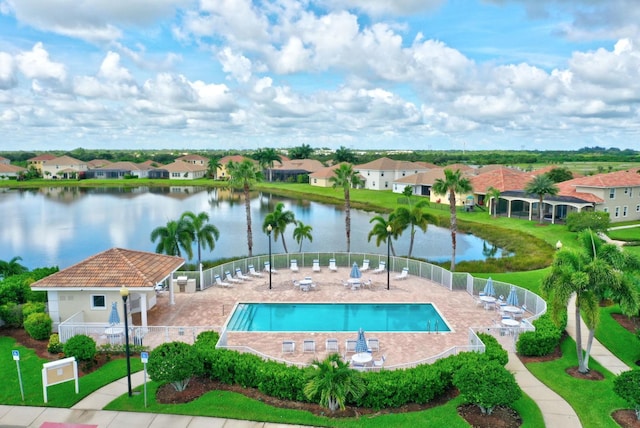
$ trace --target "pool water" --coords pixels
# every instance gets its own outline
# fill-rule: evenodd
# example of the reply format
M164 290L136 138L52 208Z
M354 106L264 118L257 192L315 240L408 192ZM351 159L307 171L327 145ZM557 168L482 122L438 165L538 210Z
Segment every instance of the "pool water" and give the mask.
M331 303L238 303L228 323L228 331L269 332L352 332L361 328L370 332L445 332L452 331L432 303L414 304L401 303L379 304L353 303L349 304Z

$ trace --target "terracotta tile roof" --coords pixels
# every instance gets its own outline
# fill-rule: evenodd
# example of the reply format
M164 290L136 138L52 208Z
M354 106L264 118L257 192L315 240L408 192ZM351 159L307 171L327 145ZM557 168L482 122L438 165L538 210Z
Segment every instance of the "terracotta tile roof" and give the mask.
M152 160L146 160L146 161L139 163L140 167L145 169L152 168L159 168L163 166L164 165L160 163Z
M310 174L309 175L310 178L314 178L319 179L329 178L335 176L335 170L340 167L341 163L342 164L346 162L343 162L336 164L326 167L324 167Z
M209 158L200 155L194 154L188 154L190 155L185 155L177 158L176 160L183 161L200 161L207 162L208 164Z
M394 160L386 157L383 157L364 164L358 165L354 165L353 169L357 171L362 170L393 171L402 170L423 170L428 168L422 164L414 162Z
M523 172L510 168L499 166L501 167L471 177L470 179L475 193L481 193L486 192L489 187L493 187L502 192L509 190L523 190L527 182L531 181L534 176L530 173Z
M186 262L183 258L147 252L117 248L113 248L92 256L76 264L31 284L32 289L61 288L85 288L90 287L119 288L123 285L130 288L140 288L153 287L170 275Z
M189 171L193 172L198 171L203 171L207 169L207 166L194 164L188 162L180 161L175 161L172 163L156 168L166 170L170 172L185 172Z
M294 160L283 160L283 163L278 162L275 164L273 169L274 171L281 170L303 170L309 172L314 172L324 168L323 164L320 161L311 159L296 159Z
M66 155L47 160L44 161L44 164L49 165L77 165L84 164L86 163L82 161Z
M104 159L94 159L92 160L87 162L88 169L89 168L101 168L107 166L112 163L111 161Z
M568 181L557 183L559 190L558 195L563 196L572 197L580 199L586 202L599 203L605 202L603 199L591 193L585 192L577 192L575 184L571 183L577 179L573 179Z
M33 162L44 161L54 159L56 158L56 156L52 154L42 154L28 159L27 161L29 162Z
M419 185L433 185L436 179L444 179L444 168L437 168L425 172L421 172L416 174L412 174L398 179L393 182L397 183Z
M139 164L133 162L127 161L118 161L120 162L108 163L103 166L92 169L99 170L125 170L132 171L137 170L135 171L142 170Z
M640 169L632 169L628 170L620 171L576 178L563 183L570 183L576 186L583 187L608 188L623 187L629 187L640 186Z
M0 173L12 173L16 174L20 172L27 171L27 169L14 165L0 163Z
M229 155L231 156L226 156L220 159L219 162L221 165L226 166L228 162L232 161L237 163L248 159L257 164L258 162L248 157L240 155Z

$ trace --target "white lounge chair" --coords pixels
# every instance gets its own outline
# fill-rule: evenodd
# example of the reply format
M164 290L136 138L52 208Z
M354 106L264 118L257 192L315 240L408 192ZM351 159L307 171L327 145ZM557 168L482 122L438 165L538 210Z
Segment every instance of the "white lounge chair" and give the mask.
M380 369L383 367L386 360L386 356L384 355L378 360L374 360L373 363L373 367L376 369Z
M347 339L345 342L345 352L348 353L355 353L356 351L356 345L357 341L354 339Z
M291 259L290 264L290 270L294 272L298 272L299 270L298 264L296 259Z
M278 271L270 266L270 262L266 261L265 263L264 261L264 270L265 272L269 272L270 269L272 274L277 274L278 272Z
M379 339L375 338L368 338L367 341L367 346L370 351L375 352L379 351Z
M222 281L221 276L216 274L214 277L216 285L218 285L224 287L232 287L232 284Z
M370 262L368 259L364 259L363 262L362 266L360 269L361 272L368 271L370 268Z
M382 273L386 271L386 262L384 261L380 261L379 264L378 268L377 268L372 271L374 274L378 274Z
M238 283L243 282L239 279L233 278L230 272L226 270L225 275L225 280L230 283Z
M332 338L328 339L326 339L325 347L327 352L335 353L339 353L339 348L338 339Z
M315 353L315 340L311 339L305 339L303 342L303 353Z
M407 278L408 278L408 267L404 267L406 268L403 268L401 273L399 275L395 276L395 279L399 280L403 280Z
M285 353L294 353L295 351L295 342L293 341L283 341L282 344L282 352Z
M318 259L314 259L313 262L312 270L315 272L320 272L321 270L320 266L319 261Z
M251 280L253 279L249 276L243 274L240 268L236 268L235 273L236 271L236 277L237 279L245 281Z
M256 271L253 265L248 265L249 273L252 276L257 277L261 277L264 275L261 273Z
M337 272L336 260L334 259L330 259L329 262L329 269L333 272Z

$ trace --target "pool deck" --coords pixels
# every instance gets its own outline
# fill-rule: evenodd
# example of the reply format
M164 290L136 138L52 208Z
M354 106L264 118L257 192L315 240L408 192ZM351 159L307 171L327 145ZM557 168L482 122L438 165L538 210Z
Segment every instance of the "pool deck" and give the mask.
M175 305L170 305L168 292L158 298L158 304L148 312L148 325L189 326L223 326L237 302L340 302L383 303L387 302L422 303L433 303L453 331L442 333L394 333L366 332L367 338L377 337L380 342L380 350L373 355L374 360L386 355L386 367L399 366L430 358L455 346L468 346L469 327L487 327L496 325L497 313L492 310L488 311L478 306L470 295L463 291L451 291L430 281L410 275L407 279L396 280L397 272L390 272L390 289L387 291L387 275L363 272L363 280L372 279L372 287L353 290L342 285L342 281L348 279L350 268L342 267L335 273L324 267L319 273L304 268L295 273L285 269L273 274L270 290L268 272L262 277L226 288L217 286L195 293L175 293ZM345 340L357 338L357 331L346 333L315 333L233 332L228 334L228 346L246 346L266 355L293 363L308 364L315 358L322 359L328 354L325 348L325 339L330 338L338 339L341 355L345 355ZM293 279L300 279L310 275L318 286L305 293L293 285ZM304 339L314 339L316 346L316 353L302 353L302 344ZM296 342L296 350L292 353L282 353L282 340L292 340ZM509 346L513 339L508 338L498 338L505 342L502 346Z

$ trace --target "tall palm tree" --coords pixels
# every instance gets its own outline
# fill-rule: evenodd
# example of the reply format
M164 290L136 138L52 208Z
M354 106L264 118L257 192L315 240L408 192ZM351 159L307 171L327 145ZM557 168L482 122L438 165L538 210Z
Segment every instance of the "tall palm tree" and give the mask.
M457 226L456 201L456 193L469 193L473 190L470 180L462 176L462 172L458 169L454 171L445 168L444 172L445 176L444 179L436 179L431 190L437 194L444 195L448 194L450 210L450 229L452 244L452 257L450 267L451 272L455 271L456 242Z
M182 256L182 249L190 259L193 257L192 246L195 237L188 221L181 217L179 220L171 220L167 222L166 226L159 226L151 231L151 242L159 241L155 251L157 253L175 256Z
M273 212L266 215L263 222L263 230L266 234L269 225L271 225L274 236L274 241L277 241L278 235L281 235L283 246L285 253L288 253L284 233L288 225L296 222L294 213L292 211L284 209L284 204L280 202L276 206Z
M543 216L543 200L546 195L558 195L559 189L555 183L545 174L541 174L536 176L529 182L525 186L524 191L529 194L537 195L539 198L538 208L539 222L542 225L544 221Z
M362 396L366 389L363 381L359 373L349 367L349 364L343 361L339 354L331 354L324 361L314 360L308 372L308 381L304 388L304 392L308 399L313 400L319 400L320 405L327 408L332 412L345 408L345 403L348 398L357 399Z
M209 159L209 160L207 168L207 175L208 177L213 179L217 178L217 170L222 166L220 163L220 159L216 157L213 157Z
M219 237L220 233L217 227L212 224L208 223L209 219L209 215L205 212L201 212L197 215L190 211L187 211L182 214L181 219L187 221L191 229L197 245L198 266L200 266L202 258L201 257L201 248L208 248L213 251L215 247L215 242Z
M274 148L263 148L265 149L260 149L254 154L254 158L259 162L260 166L264 169L268 169L269 173L269 182L273 181L272 176L272 171L274 167L276 161L281 162L282 158L277 152Z
M299 244L299 252L302 252L302 244L304 239L308 239L312 243L313 239L311 232L314 228L310 225L305 225L302 221L297 221L296 226L293 232L293 236Z
M371 218L369 223L373 223L373 226L367 237L369 243L374 236L376 239L376 246L379 247L383 242L388 243L392 254L395 258L396 254L393 244L393 238L397 238L402 232L398 221L391 214L387 219L379 215ZM387 226L391 226L391 235L387 230Z
M362 185L363 181L357 172L354 171L351 164L344 163L334 170L334 175L329 178L333 188L341 187L344 191L345 223L347 247L345 251L350 252L351 219L350 209L351 211L350 190L352 187Z
M425 200L420 200L413 206L409 208L401 207L396 208L395 213L395 217L398 221L403 230L408 226L410 229L410 243L408 253L408 257L411 257L414 244L415 235L417 231L416 227L426 233L429 222L435 221L434 217L424 212L423 208L428 206L430 204Z
M497 215L497 211L499 199L501 192L497 189L491 186L487 188L486 195L486 196L489 200L490 214L495 218Z
M289 150L289 155L291 159L309 159L315 150L310 146L306 144L302 144L301 146L293 148Z
M263 176L252 161L248 159L238 162L230 161L227 165L227 171L229 175L229 186L243 189L247 224L247 235L248 257L252 257L252 249L253 245L251 219L250 198L250 191L253 184L263 180Z
M549 273L543 280L541 288L543 295L550 302L552 318L559 323L560 315L565 313L569 299L575 293L576 349L580 373L589 372L588 364L591 347L596 328L599 323L600 312L599 303L605 296L620 305L622 312L628 315L636 314L640 306L637 285L640 281L640 260L623 252L614 244L605 244L590 230L579 232L578 239L580 245L578 249L561 249L556 254ZM589 330L586 349L583 353L581 329L581 317Z
M23 260L20 256L16 256L8 261L0 260L0 277L4 278L26 272L29 269L18 262Z

